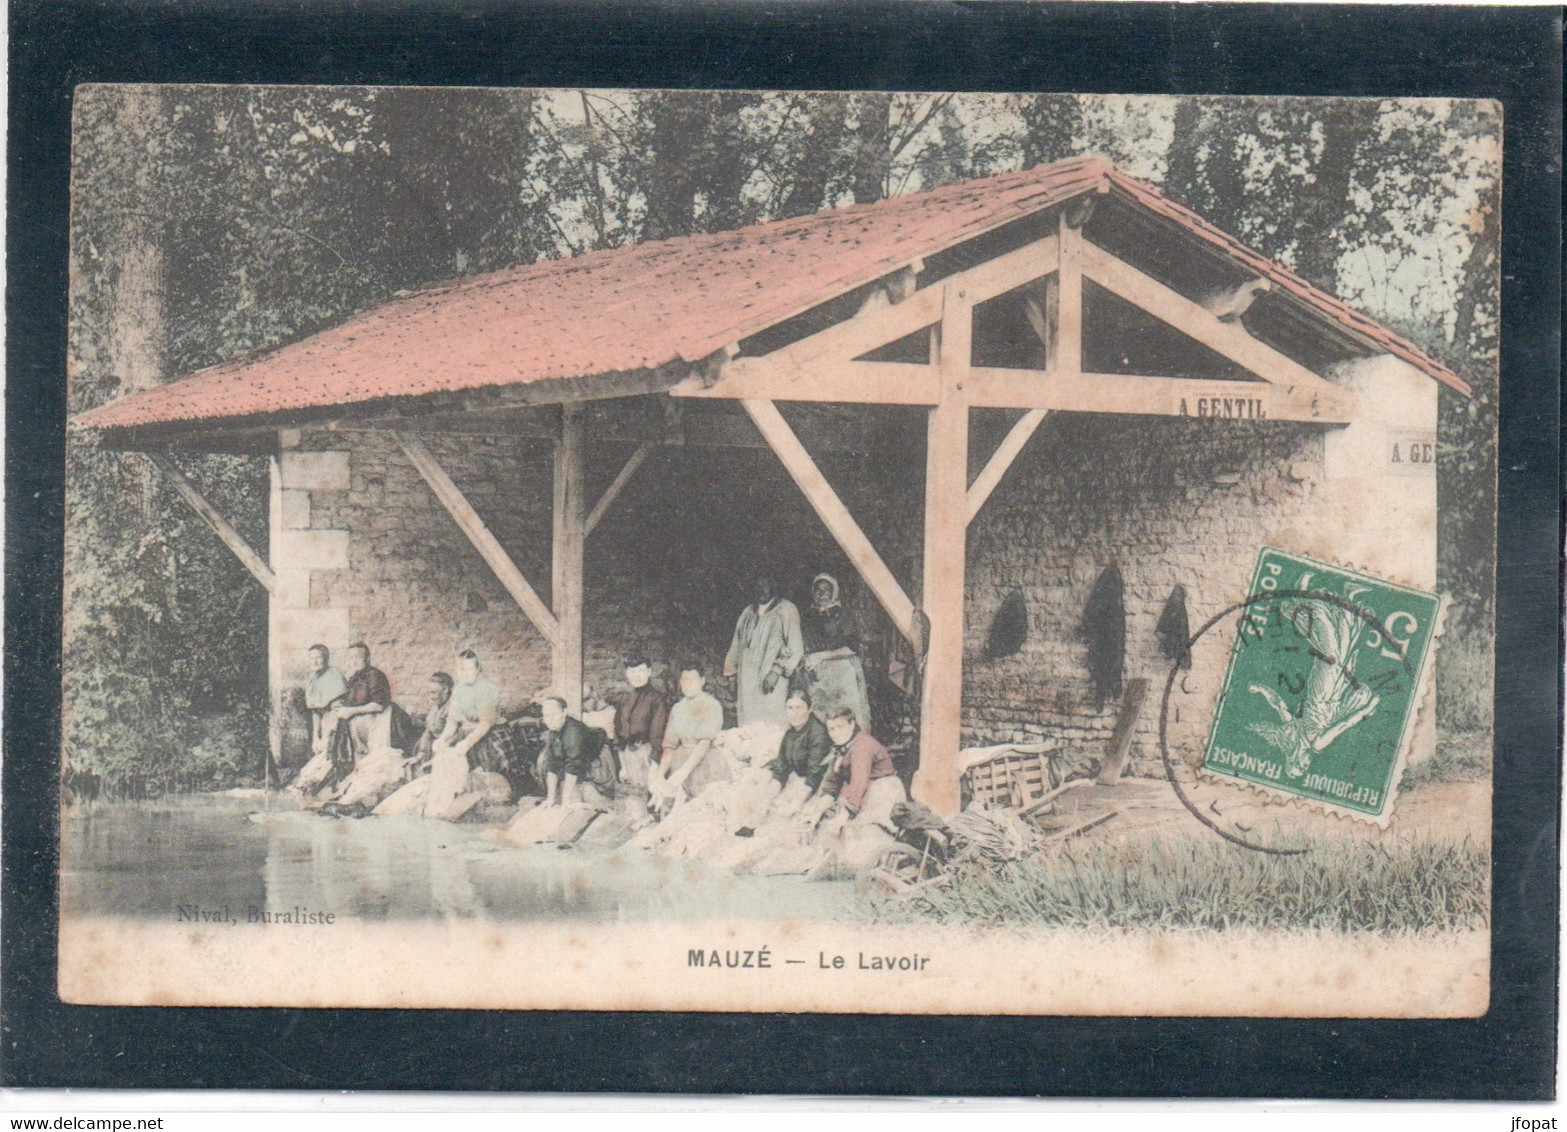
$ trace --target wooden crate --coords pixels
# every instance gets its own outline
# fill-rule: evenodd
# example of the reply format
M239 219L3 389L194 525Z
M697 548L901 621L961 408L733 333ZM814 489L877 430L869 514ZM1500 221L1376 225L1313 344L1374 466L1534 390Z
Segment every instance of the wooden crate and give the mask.
M1045 795L1060 785L1054 746L1034 745L1009 745L965 751L961 755L968 768L963 772L963 785L971 803L981 803L993 807L1020 809Z

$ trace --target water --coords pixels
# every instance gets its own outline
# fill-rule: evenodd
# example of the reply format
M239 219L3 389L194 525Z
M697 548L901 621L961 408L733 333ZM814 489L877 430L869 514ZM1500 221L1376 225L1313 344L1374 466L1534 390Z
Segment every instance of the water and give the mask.
M808 882L800 878L743 877L693 861L664 859L636 849L499 845L486 827L430 821L411 815L380 818L338 819L297 811L263 813L261 798L200 795L70 810L62 820L61 914L112 915L169 919L180 904L229 909L242 919L249 905L281 912L297 907L335 912L340 918L364 920L471 919L577 921L608 923L713 919L858 920L861 907L849 882Z

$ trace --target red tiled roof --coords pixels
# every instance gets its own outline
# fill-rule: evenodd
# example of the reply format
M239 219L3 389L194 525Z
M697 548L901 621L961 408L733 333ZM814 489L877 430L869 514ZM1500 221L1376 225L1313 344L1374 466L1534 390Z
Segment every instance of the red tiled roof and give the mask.
M702 359L719 349L930 254L1098 186L1113 186L1261 272L1336 323L1465 393L1462 379L1397 335L1243 246L1101 158L1088 157L733 231L648 242L461 279L378 305L318 334L107 403L75 417L76 426L100 429L228 419L659 367Z

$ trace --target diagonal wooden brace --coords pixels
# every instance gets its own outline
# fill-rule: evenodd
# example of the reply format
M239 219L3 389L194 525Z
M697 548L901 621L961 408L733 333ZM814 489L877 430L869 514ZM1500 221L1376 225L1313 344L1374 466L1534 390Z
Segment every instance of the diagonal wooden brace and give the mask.
M584 521L584 534L591 534L628 483L657 446L651 443L643 443L637 447L620 471L605 490Z
M1047 410L1033 409L1024 413L1016 422L967 490L966 497L968 522L972 522L1003 478L1016 458L1048 414Z
M821 472L773 402L747 399L741 403L821 520L846 554L902 635L918 648L921 643L913 604L853 517Z
M556 619L466 498L420 440L398 432L396 438L404 453L504 587L539 631L553 646L559 638L559 626Z
M271 594L276 590L276 575L264 560L220 514L164 453L144 452L145 458L156 467L170 485L202 520L210 527L253 576Z

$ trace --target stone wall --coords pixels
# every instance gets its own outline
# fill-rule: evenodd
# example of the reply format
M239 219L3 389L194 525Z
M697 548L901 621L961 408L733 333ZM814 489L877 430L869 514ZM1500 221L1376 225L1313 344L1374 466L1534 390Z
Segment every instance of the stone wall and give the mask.
M1099 753L1110 736L1120 701L1095 707L1080 624L1099 572L1114 561L1123 575L1126 612L1126 679L1145 677L1151 685L1131 753L1135 772L1156 771L1159 698L1173 662L1161 654L1155 628L1175 584L1184 585L1191 630L1243 597L1260 546L1300 544L1289 528L1307 528L1322 472L1322 432L1309 426L1277 423L1077 416L1047 421L970 529L964 721L966 741L982 744L1050 739ZM1231 638L1227 622L1202 640L1172 700L1172 742L1185 749L1195 738L1189 725L1215 703ZM983 651L992 619L1008 590L1022 587L1029 614L1029 635L1017 655L989 661Z

